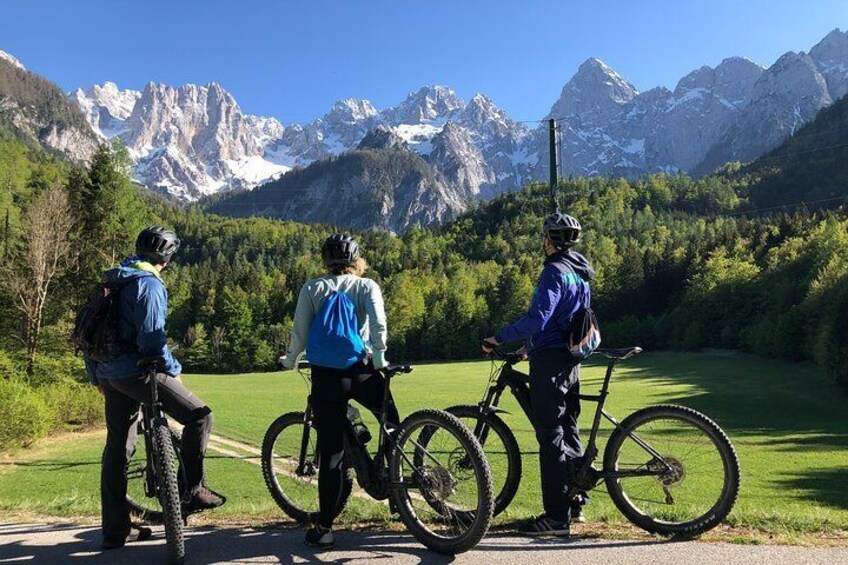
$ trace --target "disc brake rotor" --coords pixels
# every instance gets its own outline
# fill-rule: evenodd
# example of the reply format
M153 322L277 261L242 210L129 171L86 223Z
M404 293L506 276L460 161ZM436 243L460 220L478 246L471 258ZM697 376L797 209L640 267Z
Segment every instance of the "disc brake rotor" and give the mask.
M437 501L444 502L453 495L456 491L457 482L449 470L442 466L436 467L424 467L419 470L421 477L421 484L422 488L428 496Z

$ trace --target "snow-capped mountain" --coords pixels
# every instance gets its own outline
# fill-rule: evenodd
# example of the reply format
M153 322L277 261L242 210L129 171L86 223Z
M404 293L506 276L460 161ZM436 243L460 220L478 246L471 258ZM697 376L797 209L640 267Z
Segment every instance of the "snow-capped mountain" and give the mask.
M641 93L612 69L597 59L588 59L566 85L548 116L558 118L562 132L562 173L566 175L613 175L633 178L646 173L682 171L698 175L709 173L729 161L748 161L775 147L825 107L848 92L848 34L837 29L829 34L808 53L788 52L767 69L741 57L727 58L714 68L705 66L681 79L674 90L655 88ZM542 155L533 170L535 178L547 178L547 132L541 128L536 131L528 153Z
M150 82L143 91L121 90L112 82L83 91L79 89L69 95L80 108L94 131L104 139L118 137L123 141L135 163L134 171L139 181L153 189L184 200L195 200L199 197L232 188L250 187L288 171L291 167L265 154L264 147L284 134L284 128L276 119L244 115L232 95L215 82L206 86L186 85L176 88Z
M369 100L349 98L337 101L325 115L307 124L282 125L276 118L244 114L232 96L218 84L173 86L149 84L142 92L120 89L111 83L70 94L94 130L103 138L121 137L136 161L135 175L150 187L186 200L237 187L251 187L278 176L293 168L353 149L376 127L388 128L441 174L462 198L484 197L548 177L547 123L532 129L514 121L488 97L478 93L467 103L447 86L428 86L411 93L396 106L378 110ZM661 87L641 92L604 62L594 58L585 61L564 87L547 115L558 119L561 130L562 170L563 175L618 175L632 178L646 173L684 171L703 175L731 160L749 160L774 147L823 108L848 92L848 34L836 29L806 53L789 52L767 69L742 57L727 58L715 67L704 66L683 77L673 90Z
M513 156L529 130L513 121L487 97L477 94L468 105L451 89L441 86L424 87L412 93L397 106L379 112L369 100L349 98L337 101L326 114L310 123L284 126L274 118L244 114L232 96L215 82L207 86L185 85L177 88L150 83L143 91L123 90L108 82L85 91L78 89L69 96L80 108L94 131L103 139L120 138L128 148L135 163L134 171L138 180L151 188L183 200L195 200L202 196L234 188L251 187L281 175L295 166L305 166L318 159L353 149L375 127L388 126L416 152L432 162L443 162L448 151L463 163L451 173L463 178L461 190L469 199L488 189L513 189L526 174L517 174ZM447 123L453 124L447 135L440 136ZM472 162L463 162L464 155L471 155Z

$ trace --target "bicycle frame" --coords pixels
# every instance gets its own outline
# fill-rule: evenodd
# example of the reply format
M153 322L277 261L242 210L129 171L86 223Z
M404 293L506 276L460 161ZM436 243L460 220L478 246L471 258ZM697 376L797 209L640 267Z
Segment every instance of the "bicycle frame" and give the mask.
M389 480L387 470L390 455L398 449L393 433L398 430L390 427L387 416L392 400L390 384L394 374L390 371L383 374L385 382L379 422L379 430L375 455L371 456L366 447L358 438L350 421L346 419L343 432L346 457L356 474L358 483L373 498L380 500L388 498L390 490L409 487L408 483L394 483ZM312 425L313 415L310 394L307 398L307 404L304 414L304 425L297 469L298 473L305 473L308 452L309 430ZM420 450L422 454L439 463L426 449L410 438L411 443ZM414 468L414 464L403 450L398 451L408 465ZM305 380L309 383L309 378L302 374ZM316 462L318 450L316 445Z
M588 442L585 449L582 463L576 472L576 476L585 479L591 475L591 480L584 481L591 484L580 485L587 490L594 487L598 480L609 478L616 479L643 476L660 476L663 471L645 469L623 470L604 469L597 471L590 466L598 457L597 438L602 417L606 419L617 429L623 429L620 421L604 409L609 390L611 378L619 359L610 358L601 388L597 395L580 394L578 399L597 403ZM530 397L530 376L513 369L514 360L506 358L498 371L496 380L493 372L488 389L479 405L482 413L506 412L497 406L505 390L509 388L524 413L535 430L538 426L532 411ZM647 443L636 435L625 430L624 433L662 465L667 470L671 469L660 454ZM483 445L488 435L488 430L483 420L478 420L474 432Z
M161 404L158 397L158 389L156 379L156 371L154 367L145 371L146 380L150 383L151 399L150 403L143 403L141 407L141 413L142 417L141 424L142 432L144 437L147 468L153 471L145 473L146 484L145 485L145 495L150 498L158 498L158 487L156 476L158 472L153 455L152 431L154 426L162 424L164 419Z
M151 402L141 404L141 428L144 438L147 469L153 471L145 473L145 495L149 498L158 498L158 490L156 461L153 455L153 446L152 433L154 428L158 426L169 426L158 394L157 369L154 365L145 370L145 376L150 386ZM183 472L181 456L178 445L175 445L177 456L180 461L180 481L185 482Z

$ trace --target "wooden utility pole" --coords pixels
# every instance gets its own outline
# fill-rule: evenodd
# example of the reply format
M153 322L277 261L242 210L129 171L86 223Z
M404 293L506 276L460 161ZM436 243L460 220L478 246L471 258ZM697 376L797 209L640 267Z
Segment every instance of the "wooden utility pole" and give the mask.
M558 183L557 164L556 135L556 119L549 119L549 160L551 201L552 207L554 211L558 209L555 192Z

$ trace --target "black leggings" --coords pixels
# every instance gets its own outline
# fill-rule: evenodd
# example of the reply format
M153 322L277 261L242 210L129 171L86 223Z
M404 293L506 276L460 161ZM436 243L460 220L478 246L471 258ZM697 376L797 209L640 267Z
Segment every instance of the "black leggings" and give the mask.
M351 368L342 370L316 366L312 366L312 378L311 401L316 423L320 463L318 483L319 487L320 518L318 523L323 527L328 528L332 527L342 490L344 449L343 433L349 400L353 399L372 412L379 418L385 389L385 380L370 362L368 365L357 363ZM399 416L393 401L389 401L387 420L394 424L399 424Z

